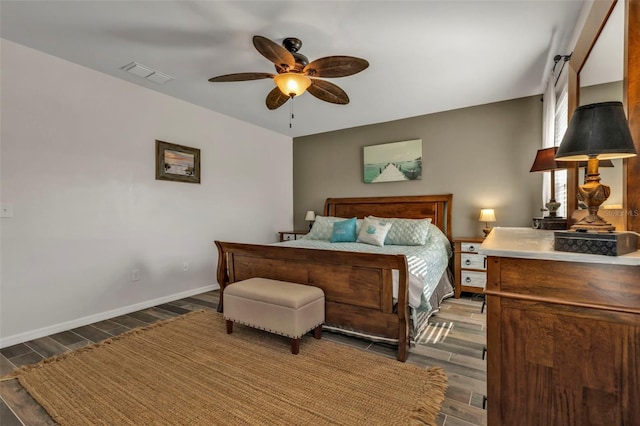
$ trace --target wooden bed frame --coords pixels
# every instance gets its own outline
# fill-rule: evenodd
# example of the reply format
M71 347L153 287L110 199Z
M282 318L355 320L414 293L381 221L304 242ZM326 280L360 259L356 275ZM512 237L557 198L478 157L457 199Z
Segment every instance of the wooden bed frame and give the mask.
M345 252L265 245L246 244L215 241L218 251L217 279L221 289L218 311L222 313L225 287L234 282L254 277L260 277L316 286L324 290L326 305L326 324L359 331L399 341L397 360L405 361L408 355L409 341L408 268L405 255L395 255ZM346 198L330 198L325 201L324 216L353 217L363 218L368 215L383 217L416 218L429 218L451 239L452 194L439 195L384 197ZM392 273L394 269L399 271L398 302L394 311Z

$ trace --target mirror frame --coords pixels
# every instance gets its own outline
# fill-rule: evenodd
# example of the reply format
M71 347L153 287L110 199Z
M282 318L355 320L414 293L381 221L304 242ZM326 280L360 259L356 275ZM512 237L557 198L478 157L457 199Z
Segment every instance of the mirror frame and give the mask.
M574 111L579 104L580 72L584 66L601 32L610 16L617 2L626 0L602 0L594 1L572 53L568 69L568 120L572 117ZM567 171L567 224L571 226L573 214L578 208L577 202L578 172L577 162L570 162ZM626 172L623 165L623 187L626 187ZM623 85L626 99L626 74ZM623 206L626 205L626 190L623 199Z

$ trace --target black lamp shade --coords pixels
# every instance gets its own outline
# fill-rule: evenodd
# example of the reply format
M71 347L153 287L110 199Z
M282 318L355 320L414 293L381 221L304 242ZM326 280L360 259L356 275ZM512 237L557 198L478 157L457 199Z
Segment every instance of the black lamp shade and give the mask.
M566 132L556 154L556 160L565 161L579 161L588 160L591 156L600 159L606 159L623 158L635 156L636 152L623 107L622 102L603 102L578 107L573 114Z

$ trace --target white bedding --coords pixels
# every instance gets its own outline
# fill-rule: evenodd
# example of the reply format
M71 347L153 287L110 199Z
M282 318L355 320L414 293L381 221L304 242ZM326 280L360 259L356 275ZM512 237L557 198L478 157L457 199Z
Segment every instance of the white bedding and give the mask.
M434 225L430 224L429 236L425 245L419 246L410 246L388 245L381 247L357 242L341 243L332 243L326 240L313 240L304 238L296 240L277 243L284 246L343 251L350 251L385 254L404 254L407 258L409 273L409 305L416 310L431 310L429 299L447 268L452 253L449 241L439 228ZM398 285L398 271L394 271L394 298L397 299Z

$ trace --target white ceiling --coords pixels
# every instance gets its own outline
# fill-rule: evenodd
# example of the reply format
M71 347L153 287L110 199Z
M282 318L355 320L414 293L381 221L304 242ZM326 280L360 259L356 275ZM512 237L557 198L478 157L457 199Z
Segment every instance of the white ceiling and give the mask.
M68 1L1 1L0 35L4 38L119 78L292 137L318 133L538 94L542 93L556 54L564 54L584 2L568 0L452 1ZM295 36L303 41L301 52L311 60L330 55L350 55L367 59L371 66L360 74L330 80L347 91L351 101L349 105L334 105L319 100L307 93L295 99L293 127L289 128L289 102L274 112L265 107L265 96L274 87L271 80L225 83L208 83L208 78L223 74L241 72L274 72L273 65L258 53L252 45L252 37L256 33L280 43L284 37ZM133 60L176 78L163 85L159 85L119 69Z

